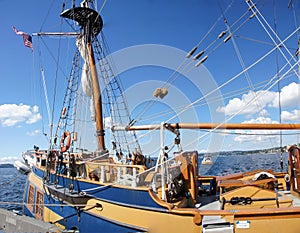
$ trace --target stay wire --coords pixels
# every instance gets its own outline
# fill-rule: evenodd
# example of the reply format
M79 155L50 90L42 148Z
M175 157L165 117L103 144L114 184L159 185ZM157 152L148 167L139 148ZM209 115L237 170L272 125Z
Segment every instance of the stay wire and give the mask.
M209 92L204 96L196 100L190 104L186 106L186 108L181 111L181 112L177 114L177 116L182 114L183 113L188 110L196 104L202 101L213 93L219 90L230 83L236 79L246 71L250 69L256 65L264 59L273 52L277 48L275 47L269 51L254 62L248 66L245 70L241 71L225 82L217 87L217 88ZM300 28L298 28L288 36L282 41L281 41L279 45L280 45L289 39L292 35L296 33ZM269 82L270 83L274 80L274 76ZM170 120L174 119L174 117L169 119ZM288 70L291 71L291 69ZM292 66L293 67L296 65ZM282 76L281 79L283 78Z
M248 71L245 71L244 74L248 83L251 91L252 89L255 99L255 103L259 110L262 110L263 108L262 104L261 103L257 97L257 92L255 92L254 87L254 86L251 79ZM233 36L231 40L237 56L241 66L244 71L246 67L246 66L236 42L234 37ZM224 14L224 20L227 28L230 33L231 34L232 34L227 20ZM274 142L270 137L269 139L270 143L274 146ZM222 12L222 9L221 10Z
M226 43L225 41L221 41L220 38L217 38L207 46L203 51L208 51L206 54L207 56L211 54L216 51L219 47ZM229 6L228 4L228 6L224 12L223 11L221 8L221 15L217 20L215 23L206 34L198 43L195 47L198 47L204 40L223 17L224 22L226 23L227 21L223 13L228 11L227 10L231 8L232 3L233 5L233 0ZM244 16L248 14L248 10L237 19L231 26L230 28L228 24L227 25L227 30L224 32L230 32L232 35L242 27L249 19L250 18L248 18L241 23L233 32L231 32L231 28L232 28L239 22L244 18ZM180 73L178 72L179 68L181 68L185 61L185 59L183 63L181 63L180 65L172 74L166 82L170 85L171 84L179 77ZM180 71L181 72L182 72L188 68L191 63L193 63L193 61L191 61L182 68L184 69ZM169 81L173 75L174 75L177 74L171 83ZM220 42L210 50L209 49L219 40ZM191 72L191 70L195 67L191 67L187 72L187 73ZM152 102L152 104L150 106L154 104ZM195 59L194 59L192 60L197 60ZM166 83L165 86L167 85Z
M289 50L282 41L278 35L272 28L265 18L260 12L259 10L255 5L252 0L250 0L246 2L249 7L253 13L255 13L255 16L258 21L267 34L274 44L288 64L292 67L292 65L289 61L286 56L281 49L281 46L283 47L288 54L291 56L296 63L296 60L293 56ZM271 31L275 38L280 42L280 47L279 45L272 36L271 34L267 29L267 28ZM294 70L293 70L296 75L297 75L296 71ZM257 10L254 12L253 8L254 9ZM266 25L266 26L262 23L264 22ZM260 18L258 16L259 14ZM252 5L249 4L251 3Z
M293 4L295 4L293 0L290 0L289 5L288 3L288 8L291 8L292 9L294 21L295 27L298 27L299 23L298 18L296 12L295 5ZM300 41L300 37L299 33L297 33L298 41L298 46L297 50L298 54L298 63L299 61L300 63ZM300 64L299 63L298 72L298 82L300 82ZM300 112L299 110L298 117L300 120ZM300 3L298 0L298 8L300 7ZM300 92L300 87L299 85L298 92L299 94ZM299 142L299 137L298 135L297 142Z
M282 123L282 119L281 114L282 113L281 102L280 84L279 79L277 84L278 98L278 105L279 117L279 121L280 125ZM282 140L282 130L280 130L279 137L279 142L281 150L280 151L280 166L281 172L283 169L283 161ZM274 30L277 35L277 19L276 8L277 10L276 4L276 0L274 0ZM276 49L275 54L276 61L276 65L277 75L279 71L279 58L278 49ZM278 43L278 39L276 38L275 37L276 44ZM279 77L280 76L277 76L277 80Z
M57 0L53 0L49 8L47 13L41 26L40 31L41 32L48 18L52 8L53 8L53 6L56 1Z
M287 61L290 66L292 66L291 64L281 49L282 48L278 46L278 41L280 42L281 40L278 35L276 29L276 23L275 26L275 32L272 28L261 13L260 12L253 3L252 0L249 0L247 3L249 7L250 7L250 6L249 2L252 4L253 8L250 9L254 12L253 7L258 15L256 14L255 15L255 16L265 31L276 46L277 50L275 51L279 51L282 54L283 58ZM285 44L282 44L287 53L293 58L292 54L290 53L289 49L286 48ZM264 22L269 29L273 34L275 38L273 38L263 23ZM280 137L280 142L282 145L282 137ZM293 70L296 75L298 76L297 72L294 70ZM280 89L279 91L279 102L280 100ZM257 16L259 15L261 18L261 21L260 18ZM276 17L276 14L273 15ZM296 59L293 60L296 61ZM280 88L280 87L281 86L277 87ZM279 79L278 82L279 84ZM281 107L280 108L281 110ZM282 161L282 158L281 159ZM283 167L282 168L283 170Z
M198 131L201 131L211 133L223 134L230 135L244 135L255 136L259 135L270 136L276 136L283 135L287 136L296 135L300 135L300 132L288 133L281 133L283 132L275 133L263 132L257 133L247 132L241 133L243 132L236 132L228 131L220 129L216 130L209 130L201 129ZM282 131L281 129L280 131Z
M218 130L218 129L221 125L225 124L230 120L232 119L241 112L252 103L254 98L251 99L246 105L234 114L233 114L227 119L226 119L215 127L212 131ZM281 80L289 71L294 69L294 67L298 64L296 63L290 67L288 71L287 71L278 79L266 89L267 91L269 90L277 84L277 82ZM186 145L186 147L196 142L199 142L199 140L207 136L210 133L207 133L203 135L198 137L190 142L190 143ZM265 93L266 92L261 92L259 96L258 94L258 97L262 97Z
M169 118L166 122L173 120L174 118L179 116L188 110L192 107L193 107L200 102L212 94L230 83L235 80L247 70L251 69L253 67L263 60L269 55L277 48L273 46L273 48L254 62L248 66L245 70L240 72L222 84L218 86L219 87L209 92L204 96L196 100L190 104L186 106L175 116ZM300 28L298 28L289 35L277 45L277 47L284 43L286 41L296 33ZM222 123L220 125L225 123L232 119L233 118L238 114L244 110L251 102L235 114L233 114L230 118L226 120ZM272 85L267 89L270 90L275 84L276 86L276 82L272 84L271 84L277 76L276 76L269 80L269 82L264 86L267 87L268 85ZM288 74L292 71L295 66L294 64L293 66L280 77L280 81L281 80ZM190 142L187 146L188 146L194 143L200 139L207 136L206 135L201 136ZM148 131L148 132L141 135L139 135L138 140L150 134L151 132L152 131ZM288 66L288 63L282 67L280 71L283 71L286 66ZM152 130L156 130L160 127L158 127ZM215 129L216 130L218 129L218 125ZM262 97L262 94L258 95Z
M104 0L102 5L98 12L100 14L102 11L105 5L107 0Z
M4 186L14 182L19 179L20 179L20 177L26 174L26 173L22 171L18 171L19 174L15 176L14 177L14 178L10 180L3 183L0 183L0 187L4 187Z
M173 108L173 110L166 110L158 112L156 112L156 113L144 118L140 122L140 123L146 121L152 120L158 117L165 116L173 114L173 111L181 111L185 106L186 105L181 105L183 106L180 106ZM225 100L229 99L234 98L239 95L245 94L249 92L249 88L245 87L244 88L226 93L223 94L222 99ZM209 98L209 97L204 100L201 101L193 106L194 107L201 107L206 105L207 103L205 102L214 103L215 103L221 100L220 98ZM267 82L268 84L269 80L266 80L259 83L255 84L254 89L255 87L254 91L259 90L261 90L261 88L264 88Z
M190 62L184 66L187 60L187 56L178 66L167 79L162 87L167 87L174 83L175 81L180 75L183 71L185 69L192 63L194 62L192 61ZM156 101L156 100L153 96L152 99L148 102L147 103L140 112L135 118L136 118L134 123L141 120L143 114L153 106ZM219 17L209 30L204 36L196 45L195 47L198 47L208 36L216 26L218 23L222 18L222 16L219 16ZM235 0L231 0L231 4L229 4L225 11L227 11L231 8L234 1ZM175 77L171 83L170 81L174 75ZM179 71L182 67L183 67L183 70ZM216 41L218 40L217 38Z
M60 51L61 41L61 37L59 37L58 49L57 53L57 57L56 70L55 74L54 89L54 95L53 99L52 112L50 128L50 140L52 140L53 136L53 126L55 110L56 97L57 93L57 89L58 75L59 65ZM62 18L60 18L60 33L62 30ZM50 141L50 147L52 147L52 141Z
M189 62L185 62L187 61L187 56L182 62L170 76L162 87L167 87L169 86L177 80L182 72L188 68L193 62L197 60L198 59L193 58L193 60ZM224 14L226 12L231 8L234 2L234 0L227 6L227 7L224 11L224 13L221 9L221 14L209 30L200 41L196 44L195 48L197 49L200 44L206 39L211 32L216 26L222 18L225 19ZM218 37L213 41L204 49L201 51L206 52L207 56L211 54L216 51L216 50L225 43L227 42L219 40L222 38ZM154 97L153 97L151 101L147 102L147 103L139 113L136 117L135 122L136 123L137 121L141 121L143 115L155 102L156 101ZM247 15L249 11L247 9L237 20L236 19L230 28L229 25L226 31L223 32L230 32L231 28L235 26ZM233 32L231 32L232 34L239 30L244 24L250 20L250 18L247 18L238 25L236 29L235 28ZM220 42L210 50L209 49L218 41L221 41ZM195 67L191 67L186 73L189 73Z

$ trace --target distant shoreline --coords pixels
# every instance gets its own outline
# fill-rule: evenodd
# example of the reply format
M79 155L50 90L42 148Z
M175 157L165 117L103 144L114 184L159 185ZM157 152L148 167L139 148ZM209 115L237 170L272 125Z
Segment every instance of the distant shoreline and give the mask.
M13 168L14 167L13 164L7 163L2 163L4 164L0 164L0 168Z

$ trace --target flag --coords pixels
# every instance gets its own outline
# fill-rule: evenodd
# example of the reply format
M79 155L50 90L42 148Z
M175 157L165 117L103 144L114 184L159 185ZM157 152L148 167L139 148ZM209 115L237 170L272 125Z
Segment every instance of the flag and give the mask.
M31 48L33 51L32 41L32 37L28 34L24 32L20 31L18 31L13 25L12 27L13 29L16 34L19 35L23 36L24 45L27 47Z

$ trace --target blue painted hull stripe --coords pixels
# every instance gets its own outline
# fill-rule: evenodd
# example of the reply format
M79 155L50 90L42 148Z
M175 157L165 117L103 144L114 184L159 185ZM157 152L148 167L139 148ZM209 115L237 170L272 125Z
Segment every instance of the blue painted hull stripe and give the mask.
M90 215L94 217L99 218L110 223L118 225L124 227L139 230L137 231L147 232L148 230L148 229L132 225L123 223L116 221L113 220L99 215L95 215L91 213L86 213L84 214Z
M103 201L113 204L120 206L122 206L130 208L145 210L148 210L157 212L161 212L164 213L169 211L166 209L161 209L153 207L148 207L136 205L128 204L120 202L110 200L102 198L96 197L98 198L93 198L99 200L99 201Z
M103 200L112 203L120 205L129 206L133 206L140 209L146 209L163 212L167 211L167 209L157 204L149 195L147 190L133 190L110 185L106 186L100 186L103 189L99 189L94 193L98 195L90 195L96 199ZM90 183L76 180L75 185L79 191L79 187L84 186L82 190L86 190L86 186L90 185ZM41 169L34 167L34 175L40 178L43 173ZM68 180L70 181L72 180L64 177L60 177L64 182ZM92 184L90 187L93 185L99 187L98 184ZM125 195L128 198L124 199ZM110 199L111 196L115 199ZM118 193L121 195L114 195ZM97 192L103 191L100 193ZM137 193L133 195L133 193ZM138 197L138 199L135 198Z

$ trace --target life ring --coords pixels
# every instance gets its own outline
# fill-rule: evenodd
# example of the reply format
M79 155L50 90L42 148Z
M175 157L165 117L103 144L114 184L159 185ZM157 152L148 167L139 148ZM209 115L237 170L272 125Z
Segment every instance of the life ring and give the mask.
M284 177L285 182L288 183L290 182L290 175L288 174L287 173Z
M60 140L60 151L63 153L67 151L69 149L71 141L71 135L69 131L65 131L62 136ZM66 144L65 142L66 140Z

